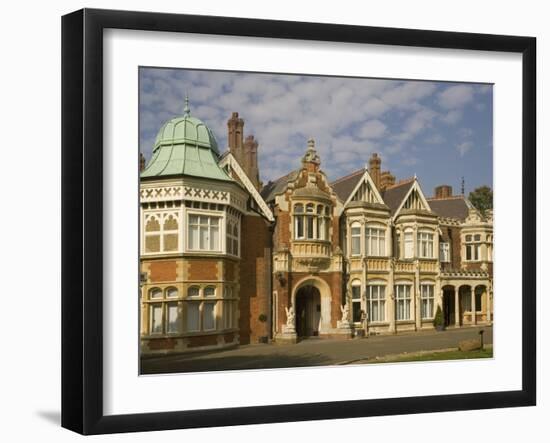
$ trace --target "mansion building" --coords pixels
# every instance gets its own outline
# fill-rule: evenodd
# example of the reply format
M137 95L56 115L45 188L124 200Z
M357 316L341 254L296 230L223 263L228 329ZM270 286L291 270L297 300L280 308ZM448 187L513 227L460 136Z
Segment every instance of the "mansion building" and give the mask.
M492 277L493 220L491 211L481 215L463 195L453 195L451 186L438 186L432 197L426 197L416 177L398 181L389 171L381 171L381 158L373 153L366 166L330 183L325 174L313 140L309 140L293 171L273 182L261 184L258 163L258 143L253 136L244 137L244 122L235 111L228 121L228 149L222 153L210 128L192 115L187 102L183 115L165 122L158 132L148 164L140 157L140 333L142 354L196 351L236 346L240 344L277 342L292 343L306 337L353 337L433 329L435 315L439 306L447 328L491 324L493 300Z

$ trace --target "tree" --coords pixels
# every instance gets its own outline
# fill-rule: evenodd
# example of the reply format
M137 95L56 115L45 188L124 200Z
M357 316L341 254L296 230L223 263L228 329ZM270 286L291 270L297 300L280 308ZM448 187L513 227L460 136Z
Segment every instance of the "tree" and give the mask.
M477 188L469 194L469 199L473 206L477 209L483 214L488 210L493 208L493 192L491 188L487 186L482 186Z

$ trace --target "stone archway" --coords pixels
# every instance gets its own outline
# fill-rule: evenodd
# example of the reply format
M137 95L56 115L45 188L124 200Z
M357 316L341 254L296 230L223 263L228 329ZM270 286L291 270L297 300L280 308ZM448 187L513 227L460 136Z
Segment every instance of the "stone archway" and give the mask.
M331 293L329 285L323 280L317 277L306 277L296 284L292 294L292 304L295 310L297 334L304 336L319 335L325 332L329 332L331 328ZM304 315L304 322L300 316ZM300 332L298 326L303 329Z

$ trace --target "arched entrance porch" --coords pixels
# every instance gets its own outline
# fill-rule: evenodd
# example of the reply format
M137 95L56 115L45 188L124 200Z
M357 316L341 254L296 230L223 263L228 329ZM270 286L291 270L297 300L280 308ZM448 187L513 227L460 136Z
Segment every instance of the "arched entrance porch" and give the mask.
M323 280L317 277L307 277L297 283L292 294L292 304L295 309L295 319L296 333L298 337L308 337L317 336L327 332L331 329L331 293L329 285Z
M321 308L321 303L319 290L315 286L309 285L305 285L298 290L296 294L296 332L298 337L303 337L318 336L320 328Z

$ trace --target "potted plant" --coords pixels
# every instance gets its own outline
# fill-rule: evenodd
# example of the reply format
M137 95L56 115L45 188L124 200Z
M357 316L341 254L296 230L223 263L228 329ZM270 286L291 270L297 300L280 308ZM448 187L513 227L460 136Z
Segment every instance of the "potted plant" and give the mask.
M441 306L437 306L436 314L433 321L434 326L437 331L443 331L445 328L442 311Z

